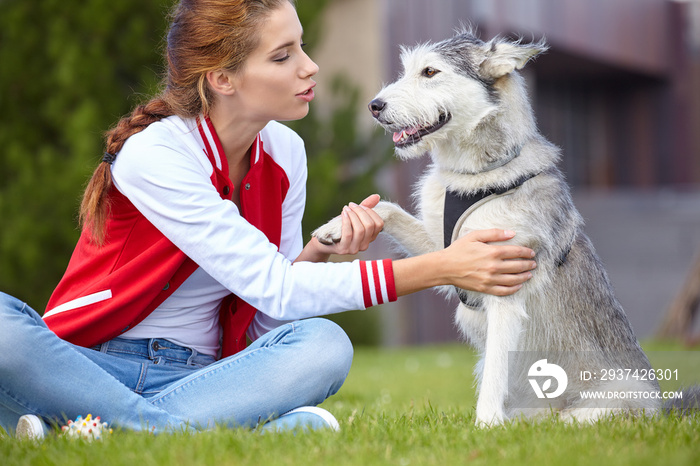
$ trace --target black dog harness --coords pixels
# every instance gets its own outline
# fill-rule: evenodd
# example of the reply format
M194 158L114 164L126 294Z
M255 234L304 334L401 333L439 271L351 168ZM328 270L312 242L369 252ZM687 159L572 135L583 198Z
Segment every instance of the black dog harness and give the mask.
M519 187L527 181L540 173L532 173L522 176L509 185L504 187L481 190L471 194L467 194L446 190L445 197L443 217L444 239L444 247L447 248L451 243L457 224L464 214L466 212L477 203L490 197L504 194ZM481 303L480 300L469 299L469 294L464 290L456 288L460 301L467 306L473 308L479 308ZM573 245L570 244L557 261L557 267L561 266L565 263Z
M500 195L519 187L527 181L540 173L533 173L522 176L506 187L481 190L471 194L467 194L446 190L445 196L443 222L444 232L444 248L448 247L451 243L454 230L457 223L464 213L475 204L491 196Z

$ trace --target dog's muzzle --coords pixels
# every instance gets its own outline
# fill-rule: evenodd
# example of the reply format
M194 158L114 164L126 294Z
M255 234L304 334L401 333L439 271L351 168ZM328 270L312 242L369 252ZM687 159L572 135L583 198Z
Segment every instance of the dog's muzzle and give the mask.
M393 134L393 140L396 148L402 148L410 146L419 142L422 138L439 130L447 123L451 120L451 113L441 113L438 119L435 123L420 127L413 127L405 128Z
M410 146L420 141L425 136L438 130L451 120L451 114L447 112L442 112L435 123L419 126L414 126L402 128L398 131L394 132L393 139L396 147L401 148ZM388 126L395 126L390 122L382 121L381 114L388 104L380 99L374 99L369 103L368 107L374 118L383 126L389 130Z

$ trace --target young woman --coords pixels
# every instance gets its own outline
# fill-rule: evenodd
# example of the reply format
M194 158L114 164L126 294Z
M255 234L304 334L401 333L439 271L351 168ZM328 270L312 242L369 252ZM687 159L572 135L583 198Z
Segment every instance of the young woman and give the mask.
M330 254L353 254L366 249L382 229L382 221L372 210L379 198L375 195L343 209L343 238L330 247L313 239L303 246L300 228L305 199L306 166L303 143L295 133L275 121L304 118L314 95L316 64L303 52L302 28L290 0L182 0L175 10L167 41L168 72L162 93L123 119L108 133L106 154L87 188L81 208L82 234L65 274L51 298L43 319L25 304L7 295L0 295L0 422L3 428L41 437L47 424L90 412L113 425L136 430L205 429L215 425L254 426L276 418L268 426L310 425L332 427L338 424L330 413L314 407L339 390L350 368L353 350L345 333L330 321L313 317L354 309L363 309L431 286L450 285L501 295L514 294L531 275L533 252L527 248L485 244L510 239L514 232L478 231L452 244L447 250L409 259L327 263Z

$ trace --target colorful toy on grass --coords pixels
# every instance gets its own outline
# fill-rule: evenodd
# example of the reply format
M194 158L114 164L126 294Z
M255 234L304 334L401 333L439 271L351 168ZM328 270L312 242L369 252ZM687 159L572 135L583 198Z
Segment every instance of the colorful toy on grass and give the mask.
M75 421L68 421L68 424L62 427L63 434L68 437L72 437L85 439L89 441L96 440L100 440L104 434L112 434L112 429L108 428L108 423L104 422L101 422L101 418L98 416L93 419L91 414L88 414L86 418L78 416Z

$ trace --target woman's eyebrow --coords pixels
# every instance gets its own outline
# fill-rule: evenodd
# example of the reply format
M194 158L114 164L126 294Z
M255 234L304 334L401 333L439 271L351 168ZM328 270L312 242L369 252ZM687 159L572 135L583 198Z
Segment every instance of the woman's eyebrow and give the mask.
M296 45L298 42L294 41L295 40L291 40L277 47L269 52L269 54L273 54L279 51L280 50ZM302 42L303 42L303 30L302 33L299 37L299 42Z
M294 41L290 41L286 43L279 46L273 50L269 52L269 54L273 54L280 50L290 47L295 45L297 43Z

